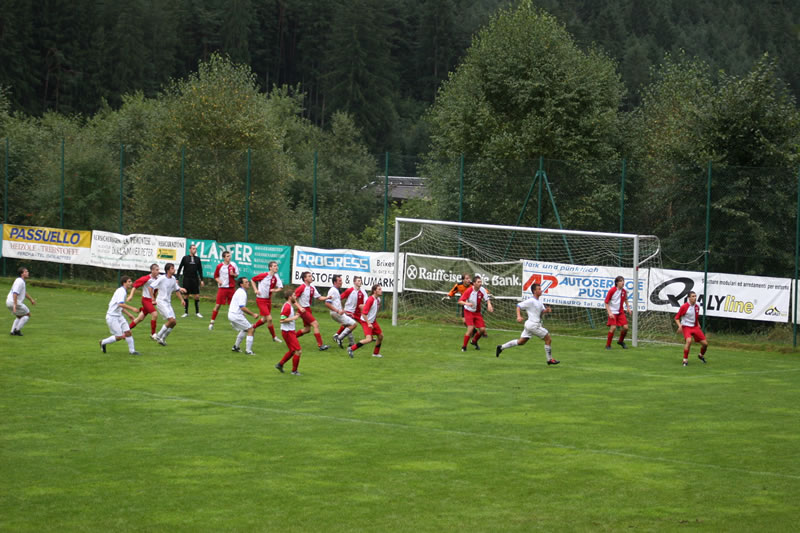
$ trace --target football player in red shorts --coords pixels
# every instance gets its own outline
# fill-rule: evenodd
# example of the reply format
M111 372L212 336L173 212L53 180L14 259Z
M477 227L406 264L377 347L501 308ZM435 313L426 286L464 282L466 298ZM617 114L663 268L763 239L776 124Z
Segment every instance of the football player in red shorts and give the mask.
M214 277L218 285L218 289L216 297L216 303L212 313L212 317L208 329L211 331L214 327L214 323L221 305L229 305L236 290L236 279L239 274L238 266L231 261L231 253L227 251L222 252L223 263L218 264L215 270Z
M302 350L296 335L295 325L295 321L300 319L300 314L293 314L293 310L296 303L296 299L293 290L289 286L284 293L287 300L282 307L280 314L280 326L283 339L287 347L287 351L279 362L274 367L283 374L283 365L291 358L292 360L292 374L297 376L301 375L298 371L300 358L302 354Z
M324 301L326 300L326 296L320 294L318 290L312 285L313 275L310 271L301 272L301 278L304 283L296 289L294 293L296 300L295 304L305 327L297 333L297 338L310 332L312 328L320 351L324 351L329 349L328 345L323 343L318 322L314 317L311 311L311 303L313 299Z
M360 341L353 346L348 348L348 355L353 359L355 351L367 344L376 341L376 345L373 351L373 357L382 358L380 350L382 344L383 336L381 328L377 321L377 314L380 307L382 288L381 284L376 284L372 287L371 294L363 305L361 319L361 323L365 338Z
M626 313L630 315L631 311L627 292L624 286L624 276L618 276L614 279L615 284L608 292L605 298L605 306L608 317L607 323L609 330L607 337L606 350L610 350L616 327L621 327L621 332L617 342L623 349L627 348L624 340L628 330L628 323Z
M472 339L471 343L478 351L480 348L477 341L485 334L486 329L482 314L483 301L487 303L487 308L489 312L493 312L493 307L486 289L482 287L482 278L477 274L471 284L463 293L459 299L458 304L464 308L464 320L467 327L467 331L464 337L461 351L465 353L467 344Z
M132 300L136 288L141 287L142 291L141 303L142 305L137 316L128 324L131 330L148 315L150 315L151 321L151 335L156 334L158 312L154 304L155 296L154 292L151 288L152 283L159 277L159 266L155 263L150 266L150 274L142 276L135 281L125 302Z
M679 331L683 334L685 340L683 360L683 366L688 366L688 359L690 347L694 339L702 345L698 357L703 363L706 363L705 355L708 345L708 343L699 325L699 319L700 311L697 302L697 294L692 290L688 296L688 301L683 304L680 308L674 319Z

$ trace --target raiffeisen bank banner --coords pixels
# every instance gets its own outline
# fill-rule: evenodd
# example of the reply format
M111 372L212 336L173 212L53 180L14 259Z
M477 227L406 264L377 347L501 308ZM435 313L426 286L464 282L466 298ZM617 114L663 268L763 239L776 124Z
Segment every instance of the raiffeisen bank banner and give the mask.
M295 246L293 257L291 283L297 285L302 283L300 276L303 271L311 271L314 275L313 285L318 286L332 286L331 277L336 274L342 275L344 288L352 286L354 276L361 276L364 287L368 290L375 284L381 284L385 292L394 292L393 278L394 274L394 252L374 252L346 249L323 249ZM402 269L404 255L400 254L400 268Z
M522 264L518 261L483 263L457 257L437 256L407 253L403 290L447 294L452 287L461 280L462 274L480 275L484 285L494 298L506 298L519 300L522 282Z
M788 322L791 284L791 279L716 273L708 272L708 300L705 313L710 316L750 320L757 320L777 322ZM674 270L651 269L650 291L648 301L648 309L675 313L686 300L690 291L697 292L698 302L702 310L704 291L704 273Z
M605 308L605 297L610 288L614 286L614 279L621 274L624 278L629 300L633 297L633 288L632 269L614 267L564 264L539 261L523 260L523 275L525 282L522 288L522 295L524 299L531 296L531 286L535 283L541 284L543 291L543 302L547 304L601 309ZM647 310L648 269L639 269L638 304L639 311Z
M91 232L43 227L35 227L6 224L2 227L3 240L2 245L2 255L6 257L71 264L78 264L87 265L91 264Z

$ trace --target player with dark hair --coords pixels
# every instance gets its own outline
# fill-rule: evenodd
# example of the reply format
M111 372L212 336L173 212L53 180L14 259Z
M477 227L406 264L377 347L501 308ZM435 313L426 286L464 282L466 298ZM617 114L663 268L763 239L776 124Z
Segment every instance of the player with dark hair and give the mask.
M366 290L362 287L363 281L361 276L353 276L353 287L349 288L342 293L341 298L344 302L343 306L346 315L353 319L357 324L361 322L361 309L364 303L369 296ZM347 335L342 335L347 328L342 324L336 334L334 334L334 339L341 348L341 341L347 336L349 340L349 346L355 345L355 342L352 329Z
M332 275L332 285L327 296L325 304L329 309L331 318L338 323L344 328L341 332L333 335L334 341L342 348L342 339L350 335L351 331L356 327L357 323L355 319L345 313L342 303L342 298L339 290L342 285L342 277L338 274Z
M353 359L355 351L369 343L376 341L376 345L373 351L373 357L382 358L380 351L383 338L383 333L377 321L377 315L380 305L382 291L382 287L379 283L372 286L371 294L363 304L361 324L366 337L354 345L348 348L348 355Z
M35 305L35 301L30 295L26 293L26 280L29 276L29 270L25 267L19 267L17 279L13 282L12 287L8 294L6 303L7 307L15 317L11 330L10 335L15 336L23 336L21 330L31 317L29 308L25 305L24 300L27 297L31 304Z
M157 290L156 306L162 317L166 320L158 334L150 336L161 345L166 346L165 340L177 324L174 311L171 302L172 294L176 291L183 305L184 299L183 294L187 291L180 287L174 275L175 268L173 263L167 263L165 266L165 275L161 276L151 284L152 289Z
M151 333L152 337L156 332L158 312L153 302L154 298L154 292L152 289L152 285L159 276L159 266L155 263L150 266L150 273L143 276L134 281L126 300L127 303L132 299L136 289L141 287L142 291L141 304L138 315L128 324L131 330L135 328L137 324L144 320L145 316L150 315Z
M693 290L688 294L688 301L682 304L674 318L676 324L679 332L682 332L685 340L683 356L683 366L688 366L688 358L691 345L693 340L697 341L702 345L698 357L703 363L706 363L705 354L708 347L708 342L699 325L700 308L697 302L697 295Z
M509 341L501 345L496 346L496 357L500 356L501 352L507 349L526 344L531 337L535 336L541 338L545 344L545 352L548 365L556 365L561 362L552 357L551 342L551 337L547 329L542 326L542 315L551 311L551 309L545 306L540 300L542 292L541 285L535 282L531 287L533 296L516 305L517 322L521 323L524 321L524 328L520 338ZM527 313L527 320L524 319L521 312L524 309Z
M323 343L319 328L319 323L314 317L311 311L311 301L314 299L325 301L326 297L320 294L312 284L313 279L313 275L310 271L301 272L301 280L304 282L296 289L294 293L296 300L295 304L304 324L304 328L295 334L299 338L313 329L315 338L320 351L324 351L329 349L328 345Z
M606 350L610 350L615 331L617 327L621 328L619 339L616 343L624 349L628 348L627 347L624 340L628 330L628 323L626 313L630 314L631 310L627 292L624 286L624 276L617 276L614 281L614 286L607 293L605 300L605 306L608 317L607 323L609 330L607 337Z
M184 256L179 265L176 276L180 279L187 293L187 297L184 301L184 312L182 317L188 317L188 311L189 299L194 299L195 313L198 318L203 318L199 311L199 296L200 288L204 286L202 266L201 258L197 254L197 244L190 244L189 254Z
M253 345L255 328L244 316L244 312L257 319L258 315L246 307L247 303L247 289L249 289L250 281L245 277L240 277L237 281L237 288L231 301L228 312L228 318L234 330L239 331L231 351L240 352L240 347L242 340L246 337L246 348L245 353L249 355L256 355L252 350Z
M296 336L295 329L295 321L300 318L300 314L293 314L294 307L296 303L295 293L290 286L283 292L286 300L280 311L280 325L282 336L288 350L281 359L274 367L283 374L283 365L291 358L292 360L292 374L297 376L301 375L298 370L300 358L302 354L302 349Z
M482 278L477 274L471 286L466 289L459 299L458 304L464 308L464 320L467 327L467 331L463 339L463 343L461 351L465 353L467 344L472 337L471 343L478 351L480 348L478 342L482 335L485 335L486 329L482 314L482 310L483 302L486 302L488 312L493 312L493 307L486 289L482 287ZM472 338L473 332L475 332L474 338Z
M223 262L217 265L215 270L214 277L218 285L215 306L212 311L212 317L208 327L209 331L213 330L215 320L221 305L229 305L236 289L235 284L236 277L239 275L239 270L236 264L231 261L231 253L228 251L223 251L222 256Z
M99 341L103 353L107 353L107 345L125 339L131 355L141 355L135 349L134 342L130 328L122 314L122 309L127 309L135 312L137 309L125 303L127 291L131 289L133 282L129 276L122 276L120 279L121 283L114 293L109 303L106 318L106 322L112 335Z
M268 272L258 274L252 278L252 282L253 288L256 293L256 300L259 311L259 319L252 327L257 328L266 323L274 342L282 342L277 336L274 328L271 313L271 298L274 293L281 292L283 288L283 284L278 274L278 263L275 261L271 261L268 266Z

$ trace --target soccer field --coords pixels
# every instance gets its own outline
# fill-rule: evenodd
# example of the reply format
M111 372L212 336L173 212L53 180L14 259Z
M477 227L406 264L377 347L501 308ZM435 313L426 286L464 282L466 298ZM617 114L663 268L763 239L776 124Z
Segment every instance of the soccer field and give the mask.
M539 339L495 357L494 346L520 333L492 330L479 351L460 352L462 328L417 323L393 328L388 317L381 320L386 335L381 359L370 357L371 349L360 349L353 360L336 346L319 353L311 335L302 338L301 377L278 373L274 366L286 348L270 341L265 327L257 329L253 356L230 352L235 335L221 312L214 332L207 331L210 302L200 304L206 319L180 319L165 348L150 340L147 320L133 331L140 357L129 356L124 341L111 345L104 356L97 341L109 334L103 317L111 294L28 286L37 303L21 338L7 335L13 317L4 309L0 356L0 531L649 531L797 531L800 492L800 361L796 355L717 348L712 337L706 366L697 359L695 346L688 367L681 367L682 347L662 345L604 351L604 340L553 336L553 354L562 364L548 367ZM315 305L326 343L335 329L326 311ZM7 294L11 281L1 281L0 292Z

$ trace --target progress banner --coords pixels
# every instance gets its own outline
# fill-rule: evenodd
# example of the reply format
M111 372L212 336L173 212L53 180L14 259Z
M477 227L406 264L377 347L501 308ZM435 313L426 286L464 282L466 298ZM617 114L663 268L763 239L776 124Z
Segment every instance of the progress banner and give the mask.
M278 274L285 286L289 284L291 253L291 246L270 245L242 242L218 242L214 240L188 239L188 243L197 245L197 253L203 264L203 274L206 279L206 284L210 281L213 285L213 276L216 266L222 262L222 252L231 251L231 261L237 265L241 275L250 278L257 274L268 271L268 266L271 261L276 261L279 267Z
M3 241L2 246L2 253L3 257L71 264L91 264L91 232L63 229L5 224L2 228Z
M706 307L706 316L711 316L749 320L758 320L774 322L788 322L791 286L792 279L716 273L708 272L708 301ZM696 292L698 296L697 302L703 309L704 288L704 273L677 270L651 269L650 278L651 291L648 300L648 309L675 313L686 300L690 291Z
M352 287L354 276L361 276L364 287L368 290L375 284L381 284L385 293L394 292L394 252L374 252L346 249L322 249L307 247L295 246L293 259L291 284L301 284L300 274L305 271L312 272L315 286L332 286L332 276L336 274L342 275L344 288ZM403 258L401 253L400 258L400 267L402 268Z
M498 262L478 262L463 258L407 253L404 280L404 290L443 294L447 294L452 287L461 280L462 274L468 274L473 278L478 275L482 278L483 285L494 298L519 299L522 282L522 269L520 261Z
M158 263L163 272L164 264L171 262L177 267L186 250L186 239L181 237L174 237L143 234L134 234L126 235L102 231L93 231L91 242L91 265L100 267L131 271L149 271L151 264Z

